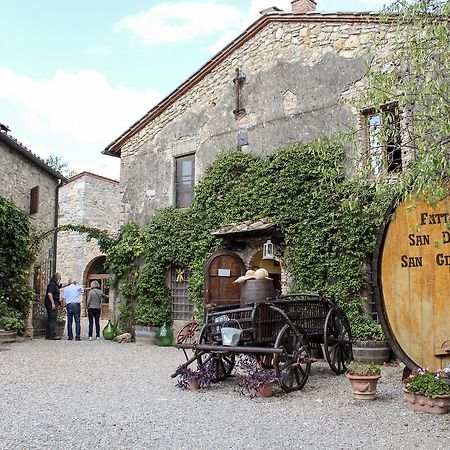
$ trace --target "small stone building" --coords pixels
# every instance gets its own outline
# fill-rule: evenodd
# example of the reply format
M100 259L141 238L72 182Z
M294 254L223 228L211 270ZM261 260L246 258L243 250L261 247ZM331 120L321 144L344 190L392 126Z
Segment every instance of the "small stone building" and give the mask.
M119 185L118 181L87 172L83 172L67 180L66 184L59 190L59 224L81 225L103 229L115 233L119 230L120 206ZM57 257L57 271L61 273L65 279L72 276L80 285L89 286L92 281L98 281L103 291L109 295L108 276L105 269L105 255L101 252L95 239L88 242L85 235L74 232L63 231L58 234L59 243ZM113 294L110 300L102 305L102 318L108 318L114 306ZM85 305L85 298L83 298L83 312Z
M201 179L205 170L221 152L236 148L259 155L265 155L298 142L308 142L321 135L330 136L349 127L359 129L361 144L358 155L349 155L348 170L350 174L356 165L370 160L376 172L401 170L403 161L408 157L396 142L383 148L374 144L374 132L380 125L381 117L368 109L361 112L354 107L354 100L363 84L376 39L383 38L388 44L390 37L387 25L381 22L379 15L370 13L317 13L315 0L292 0L292 11L284 12L275 7L262 11L262 16L169 95L110 144L102 153L121 158L121 175L120 186L126 221L133 219L145 227L158 210L168 206L183 208L192 203L195 184ZM256 239L249 234L254 253L261 248L267 237ZM180 283L174 285L179 293L175 297L184 297ZM241 255L247 261L255 261L254 255ZM178 278L175 272L170 279Z
M31 221L38 232L44 232L54 229L58 224L58 197L60 188L65 180L64 176L49 166L10 134L7 126L1 125L0 138L0 159L2 163L2 169L0 173L0 195L12 201L21 209L29 215ZM27 334L32 335L34 327L38 331L41 327L42 318L45 314L42 301L46 286L52 273L56 268L56 257L58 242L56 234L51 234L48 239L44 240L34 266L34 277L32 281L36 295L36 300L33 304L33 311L27 324ZM34 317L33 324L30 318Z

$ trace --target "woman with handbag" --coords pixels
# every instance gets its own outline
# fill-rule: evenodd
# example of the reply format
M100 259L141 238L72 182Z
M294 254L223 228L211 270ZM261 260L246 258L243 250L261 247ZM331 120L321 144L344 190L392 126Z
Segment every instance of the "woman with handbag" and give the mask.
M104 294L100 287L98 282L94 280L90 285L91 289L89 293L87 301L88 317L89 324L88 328L88 332L89 340L92 341L93 327L93 323L95 319L96 339L100 339L100 318L102 299L104 298L108 298L108 295Z

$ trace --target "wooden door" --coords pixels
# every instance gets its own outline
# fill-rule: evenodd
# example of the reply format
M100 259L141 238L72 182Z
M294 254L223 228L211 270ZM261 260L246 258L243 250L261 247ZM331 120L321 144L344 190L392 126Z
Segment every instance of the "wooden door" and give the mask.
M109 289L108 285L107 280L109 276L105 274L92 274L88 276L88 286L93 281L98 281L100 288L104 294L109 295ZM101 310L101 319L110 319L109 304L109 299L102 299Z
M212 306L238 305L240 302L240 284L233 282L239 277L245 274L246 269L243 260L235 253L230 251L224 250L211 256L208 260L205 266L205 305Z

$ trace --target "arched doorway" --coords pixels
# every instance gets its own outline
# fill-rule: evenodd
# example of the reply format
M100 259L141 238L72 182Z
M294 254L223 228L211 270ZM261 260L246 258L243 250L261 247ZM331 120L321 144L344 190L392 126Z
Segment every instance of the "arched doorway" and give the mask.
M107 295L109 295L109 284L108 282L109 276L106 272L105 268L106 256L100 256L93 259L87 266L85 272L85 285L89 287L92 281L96 281L100 284L100 289ZM108 319L110 314L109 309L109 299L104 299L101 308L101 319Z
M282 292L281 277L281 267L280 262L275 259L263 259L262 251L258 251L252 256L250 263L251 269L256 270L254 269L263 268L267 270L269 274L269 277L273 279L273 283L274 287L276 293L280 294Z

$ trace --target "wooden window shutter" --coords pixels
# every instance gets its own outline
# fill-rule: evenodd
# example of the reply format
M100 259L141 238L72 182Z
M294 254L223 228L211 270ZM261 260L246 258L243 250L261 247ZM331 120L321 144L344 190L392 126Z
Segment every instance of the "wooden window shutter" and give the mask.
M39 204L39 186L36 186L31 189L30 196L30 216L31 214L35 214L38 212Z

